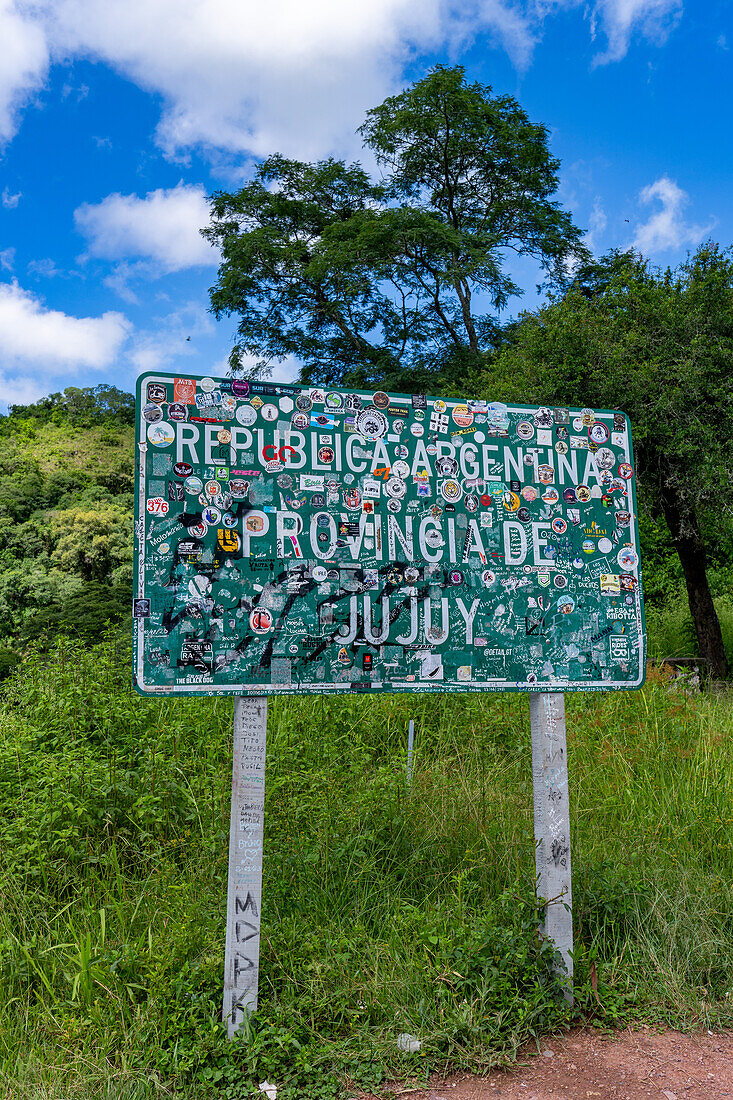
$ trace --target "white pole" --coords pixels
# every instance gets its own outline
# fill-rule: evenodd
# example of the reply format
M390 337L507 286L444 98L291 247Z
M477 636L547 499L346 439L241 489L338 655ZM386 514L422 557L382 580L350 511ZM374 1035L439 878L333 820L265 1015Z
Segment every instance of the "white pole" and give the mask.
M258 993L265 778L267 697L236 697L234 711L232 793L231 806L223 1012L230 1038L238 1031L246 1017L256 1010Z
M407 764L407 782L408 788L411 787L412 777L412 765L414 736L414 720L409 720L408 733Z
M543 930L562 956L567 972L566 998L572 1003L573 951L570 835L564 694L560 693L530 693L530 700L534 809L534 819L537 895L546 902Z

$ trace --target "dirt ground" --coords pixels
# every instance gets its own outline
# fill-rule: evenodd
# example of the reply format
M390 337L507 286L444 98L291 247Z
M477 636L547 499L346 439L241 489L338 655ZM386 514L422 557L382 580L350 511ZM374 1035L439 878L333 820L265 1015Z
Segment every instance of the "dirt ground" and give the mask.
M434 1081L428 1089L409 1088L405 1085L391 1086L394 1095L405 1100L639 1100L651 1097L657 1100L733 1100L733 1032L684 1034L673 1032L661 1033L644 1026L616 1033L609 1038L595 1031L573 1030L560 1039L541 1041L538 1051L525 1047L511 1070L496 1070L484 1077L462 1075Z

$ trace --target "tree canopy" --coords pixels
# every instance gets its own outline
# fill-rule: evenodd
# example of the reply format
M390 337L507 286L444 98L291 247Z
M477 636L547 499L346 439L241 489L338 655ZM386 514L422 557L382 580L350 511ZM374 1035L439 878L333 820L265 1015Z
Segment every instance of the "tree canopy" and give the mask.
M222 262L210 299L215 316L238 316L237 341L229 359L235 369L256 362L262 370L272 361L295 355L303 363L302 380L323 384L382 385L393 388L422 384L437 373L460 375L495 345L498 334L496 311L520 291L504 267L508 252L535 257L550 280L561 278L570 259L587 259L579 231L556 200L559 163L549 152L546 128L531 121L512 96L493 96L490 86L466 83L463 69L438 66L421 80L369 112L360 132L366 149L383 173L375 180L359 165L331 159L308 164L273 154L258 167L254 181L235 193L217 192L211 199L211 223L202 233L221 250Z
M479 385L526 402L622 409L630 416L634 432L635 461L646 507L664 517L681 562L701 653L721 679L726 673L726 657L706 575L706 528L715 530L730 522L733 475L733 253L707 242L677 270L658 271L637 254L615 252L578 273L566 295L536 313L523 315L512 344L505 347Z

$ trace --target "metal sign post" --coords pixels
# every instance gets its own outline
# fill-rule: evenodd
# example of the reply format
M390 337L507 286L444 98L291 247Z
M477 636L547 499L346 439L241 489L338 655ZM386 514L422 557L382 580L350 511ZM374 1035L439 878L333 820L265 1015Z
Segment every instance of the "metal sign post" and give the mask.
M223 1017L226 1021L230 1038L241 1028L244 1018L256 1010L258 993L265 778L267 697L236 697L234 711L232 788L229 855Z
M537 895L545 901L543 932L561 954L567 973L566 998L572 1002L573 944L569 807L564 694L544 692L530 695L530 707L534 808L534 822Z

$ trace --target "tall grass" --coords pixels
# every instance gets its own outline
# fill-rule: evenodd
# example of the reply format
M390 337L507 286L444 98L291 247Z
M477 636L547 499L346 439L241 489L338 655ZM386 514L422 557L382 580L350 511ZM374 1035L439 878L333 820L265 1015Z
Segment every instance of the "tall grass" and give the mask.
M482 1067L511 1055L524 1038L557 1027L570 1018L552 969L551 950L536 937L528 702L521 696L404 696L271 699L269 723L260 1008L240 1042L228 1043L218 1017L222 979L232 708L229 700L145 700L131 693L127 647L112 638L92 650L62 642L48 655L29 660L7 687L0 722L0 1072L12 1098L246 1097L265 1076L281 1085L279 1096L330 1097L377 1084L388 1072L423 1073L438 1063ZM578 1014L608 1023L637 1016L687 1026L733 1023L733 702L730 696L685 695L655 673L642 692L567 696ZM413 784L405 786L406 729L412 717L417 731ZM394 1040L405 1030L425 1040L419 1055L401 1055Z

